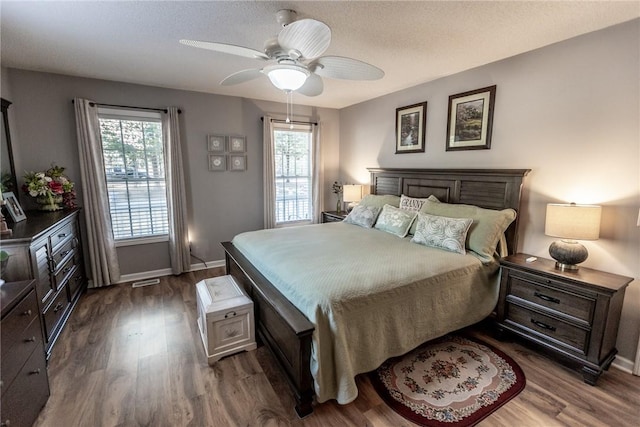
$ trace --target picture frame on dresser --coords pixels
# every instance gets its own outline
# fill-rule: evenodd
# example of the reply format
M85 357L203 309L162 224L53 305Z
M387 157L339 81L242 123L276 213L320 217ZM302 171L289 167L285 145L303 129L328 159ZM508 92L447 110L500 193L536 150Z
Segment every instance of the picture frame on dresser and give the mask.
M486 87L449 96L449 102L447 124L447 130L446 151L490 149L491 145L494 106L497 85Z
M14 193L12 192L6 192L2 194L2 198L5 206L13 221L18 222L22 221L26 219L26 215L24 211L20 205Z

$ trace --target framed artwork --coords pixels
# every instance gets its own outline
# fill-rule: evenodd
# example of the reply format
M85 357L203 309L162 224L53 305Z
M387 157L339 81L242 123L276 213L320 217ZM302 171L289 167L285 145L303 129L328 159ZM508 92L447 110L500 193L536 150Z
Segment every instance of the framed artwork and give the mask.
M424 102L396 109L396 154L405 153L425 152L426 118L427 102Z
M229 139L229 150L227 150L231 153L244 153L246 150L246 138L243 136L230 136Z
M26 216L17 199L13 192L6 192L2 193L2 197L5 203L6 208L14 222L19 222L26 219Z
M449 97L448 119L446 151L485 149L490 149L492 130L494 102L495 103L496 84L489 87L453 95Z
M222 135L208 135L208 151L215 152L225 152L226 148L226 136Z
M208 157L209 170L212 171L225 171L226 169L226 157L225 155L209 154Z
M246 169L246 155L230 155L229 158L230 166L229 170L234 171L245 171Z

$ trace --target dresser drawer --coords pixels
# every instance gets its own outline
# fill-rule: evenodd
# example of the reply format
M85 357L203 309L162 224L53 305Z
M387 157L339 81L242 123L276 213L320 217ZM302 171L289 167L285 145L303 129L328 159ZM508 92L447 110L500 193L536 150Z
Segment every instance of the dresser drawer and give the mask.
M69 305L66 287L62 287L58 292L57 296L43 313L46 337L48 342L50 341L53 333L56 329L67 309Z
M586 354L589 335L589 330L578 327L546 315L514 304L508 303L506 316L507 322L518 325L528 330L534 331L547 337L565 344L581 354Z
M14 346L20 344L25 337L26 332L30 325L38 316L38 311L37 300L34 292L32 291L19 302L2 320L2 325L0 329L1 339L1 346L3 364L9 352L13 351ZM38 329L38 336L41 335Z
M6 390L12 383L24 362L32 352L37 351L44 355L41 330L39 318L35 317L25 330L15 335L16 341L10 349L5 349L3 344L2 355L2 359L0 365L0 376L2 383L2 396ZM3 321L3 335L5 333Z
M82 266L78 264L75 269L68 281L67 285L69 292L70 300L74 301L77 294L81 289L84 282L84 276Z
M58 289L64 285L66 279L71 276L73 270L75 266L75 253L73 257L67 258L63 264L59 266L55 273L55 282Z
M67 257L71 256L74 251L77 242L75 238L72 237L62 243L57 250L55 250L52 256L52 263L54 271L60 263L64 261Z
M596 301L595 296L592 298L563 290L562 284L556 283L555 281L527 275L522 273L515 274L511 273L509 294L516 296L520 298L584 321L591 325ZM545 286L546 283L551 286Z
M46 368L46 363L44 353L41 349L36 349L31 355L17 375L15 381L10 385L2 396L0 411L1 423L8 426L31 426L37 418L40 411L47 401L49 394L49 386Z
M69 239L75 237L75 225L73 222L69 222L56 230L52 232L49 238L51 247L54 254L59 248L59 246Z

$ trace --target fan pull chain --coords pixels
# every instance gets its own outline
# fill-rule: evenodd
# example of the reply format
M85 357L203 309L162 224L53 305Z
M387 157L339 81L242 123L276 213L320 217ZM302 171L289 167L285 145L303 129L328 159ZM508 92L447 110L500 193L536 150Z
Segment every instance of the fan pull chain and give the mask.
M290 129L293 129L293 125L292 121L293 117L293 91L289 90L287 90L286 92L285 90L286 96L286 104L287 112L286 123L290 123Z

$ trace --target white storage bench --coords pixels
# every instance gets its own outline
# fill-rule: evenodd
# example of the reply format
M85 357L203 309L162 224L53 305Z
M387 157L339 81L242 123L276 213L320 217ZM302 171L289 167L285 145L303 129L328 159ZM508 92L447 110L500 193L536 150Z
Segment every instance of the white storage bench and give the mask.
M256 348L254 324L253 302L248 298L232 276L228 275L202 280L196 284L198 316L198 325L209 364L211 365L223 357L237 352L253 350Z

